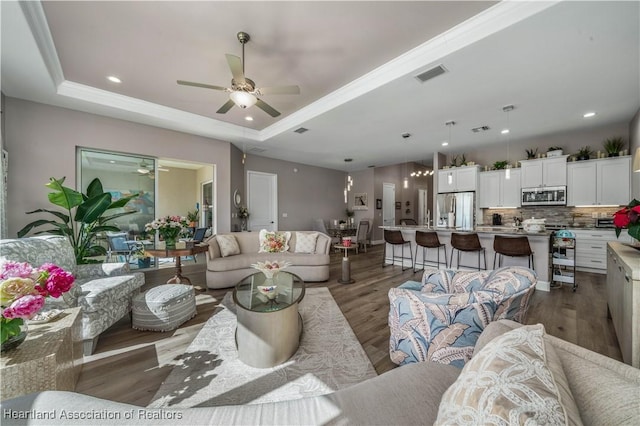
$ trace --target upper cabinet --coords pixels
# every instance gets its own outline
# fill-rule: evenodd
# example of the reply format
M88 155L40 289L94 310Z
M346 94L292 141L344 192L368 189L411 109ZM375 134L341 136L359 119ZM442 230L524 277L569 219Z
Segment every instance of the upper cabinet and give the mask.
M446 169L442 169L438 171L438 193L456 192L477 191L479 166L473 165L475 166L469 166Z
M631 194L631 156L609 158L574 162L567 164L568 184L568 205L572 206L593 205L625 205L629 202Z
M550 186L567 186L567 155L555 157L539 159L525 160L521 160L521 188L532 188Z
M504 170L481 172L479 175L479 208L502 207L520 207L520 198L521 188L520 184L521 178L521 169L510 169L510 178L506 180L506 174Z

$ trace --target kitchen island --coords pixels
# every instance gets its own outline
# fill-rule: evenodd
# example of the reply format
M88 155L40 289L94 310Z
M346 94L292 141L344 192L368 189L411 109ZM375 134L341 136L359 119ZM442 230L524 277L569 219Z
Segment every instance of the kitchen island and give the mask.
M495 235L514 236L524 235L528 237L529 243L534 254L534 269L538 277L537 290L549 291L550 287L549 264L549 250L550 230L536 233L528 233L518 228L506 226L477 226L474 230L449 228L405 225L406 226L381 226L382 229L393 230L400 230L405 240L411 243L411 254L414 258L418 249L418 263L417 268L422 268L422 248L416 245L415 240L416 231L436 231L441 243L445 244L449 262L451 262L451 246L450 241L452 232L477 232L481 245L485 248L487 264L487 269L493 269L493 262L494 256L493 243ZM508 257L504 256L503 261L503 266L512 265L528 266L528 257ZM477 253L460 252L460 265L477 265ZM436 267L437 253L435 249L427 249L426 267ZM387 243L385 263L391 264L393 247ZM406 267L412 264L406 252L402 263ZM460 269L474 270L472 267L461 266ZM401 256L397 253L396 260ZM452 267L456 268L455 260Z

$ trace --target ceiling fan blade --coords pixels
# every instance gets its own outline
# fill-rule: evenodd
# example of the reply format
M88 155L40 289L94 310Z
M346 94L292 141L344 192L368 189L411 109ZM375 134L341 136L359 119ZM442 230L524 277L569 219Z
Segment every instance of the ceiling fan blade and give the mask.
M235 104L230 98L223 106L219 108L216 112L220 114L223 114L230 110Z
M234 55L226 54L227 61L232 74L236 84L242 84L246 83L243 71L242 62L240 58Z
M205 88L216 90L220 90L224 91L228 89L227 88L219 86L212 85L200 83L185 81L181 80L177 80L177 84L196 87Z
M292 85L290 86L285 86L263 87L259 88L258 90L260 94L300 94L300 88L296 85Z
M280 112L279 112L269 105L260 99L258 99L255 105L264 111L268 114L273 117L276 117L280 115Z

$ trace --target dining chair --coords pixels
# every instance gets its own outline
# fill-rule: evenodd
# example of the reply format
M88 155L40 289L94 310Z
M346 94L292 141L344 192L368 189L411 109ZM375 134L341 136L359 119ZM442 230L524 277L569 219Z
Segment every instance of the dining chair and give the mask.
M358 225L356 233L356 254L358 254L359 249L362 244L365 254L367 251L367 240L369 233L369 221L365 220L361 220Z

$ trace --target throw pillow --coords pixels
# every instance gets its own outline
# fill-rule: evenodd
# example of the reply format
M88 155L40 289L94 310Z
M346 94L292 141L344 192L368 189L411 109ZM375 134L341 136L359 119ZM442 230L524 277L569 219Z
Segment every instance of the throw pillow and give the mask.
M440 404L436 425L463 424L492 424L496 425L519 424L544 424L551 425L582 424L574 401L568 390L567 380L554 349L544 338L544 327L539 324L515 329L496 338L489 343L466 364L458 378L444 394ZM550 364L556 365L551 369Z
M295 253L305 253L314 254L315 252L318 233L308 233L296 232L295 249Z
M216 240L220 249L221 255L223 257L240 254L240 249L235 236L231 235L217 235Z
M288 251L289 247L288 244L291 234L290 232L286 232L280 233L268 231L264 229L259 232L259 241L260 245L259 252L267 252L272 253L283 252Z

